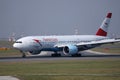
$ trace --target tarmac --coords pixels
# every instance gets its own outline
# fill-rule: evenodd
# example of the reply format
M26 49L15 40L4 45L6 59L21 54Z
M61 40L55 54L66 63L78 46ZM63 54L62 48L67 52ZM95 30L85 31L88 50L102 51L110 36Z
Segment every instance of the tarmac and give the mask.
M10 76L0 76L0 80L20 80L18 78Z
M103 59L107 59L116 58L120 59L120 54L116 54L112 53L114 54L106 53L102 53L88 50L80 53L83 55L80 57L72 57L68 55L66 56L64 55L60 57L53 57L49 56L52 54L48 52L44 52L39 55L32 55L34 56L27 55L27 57L26 58L18 57L2 57L0 58L0 62L14 62L29 61L49 61L64 60L92 60Z

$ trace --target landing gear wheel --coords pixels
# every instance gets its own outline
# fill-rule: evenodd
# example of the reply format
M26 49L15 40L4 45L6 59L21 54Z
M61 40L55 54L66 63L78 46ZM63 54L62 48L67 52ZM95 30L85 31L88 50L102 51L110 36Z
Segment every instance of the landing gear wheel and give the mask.
M55 57L60 57L62 55L60 54L53 54L50 56Z
M73 55L71 56L73 57L81 57L81 54L75 54Z
M26 58L25 52L22 56L22 58Z

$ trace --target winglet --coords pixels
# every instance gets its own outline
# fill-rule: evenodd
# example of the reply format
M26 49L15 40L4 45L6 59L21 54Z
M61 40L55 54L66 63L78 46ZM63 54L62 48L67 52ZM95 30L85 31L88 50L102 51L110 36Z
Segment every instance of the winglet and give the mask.
M108 13L102 24L96 33L97 36L107 36L108 29L111 17L112 17L112 13Z

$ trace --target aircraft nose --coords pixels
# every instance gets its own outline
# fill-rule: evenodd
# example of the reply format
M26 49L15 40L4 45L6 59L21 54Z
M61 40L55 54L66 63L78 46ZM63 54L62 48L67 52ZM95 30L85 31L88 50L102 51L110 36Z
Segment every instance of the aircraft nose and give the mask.
M13 46L13 48L19 49L20 48L18 44L14 43Z
M17 47L15 42L13 45L13 48L16 48Z
M13 48L20 49L21 49L21 46L22 42L18 41L17 41L13 44Z

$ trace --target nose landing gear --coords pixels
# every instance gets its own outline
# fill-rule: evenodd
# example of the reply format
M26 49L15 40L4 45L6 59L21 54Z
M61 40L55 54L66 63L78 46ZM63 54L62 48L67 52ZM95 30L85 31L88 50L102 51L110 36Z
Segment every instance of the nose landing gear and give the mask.
M22 54L22 58L26 58L26 56L25 52L21 51L20 51Z

